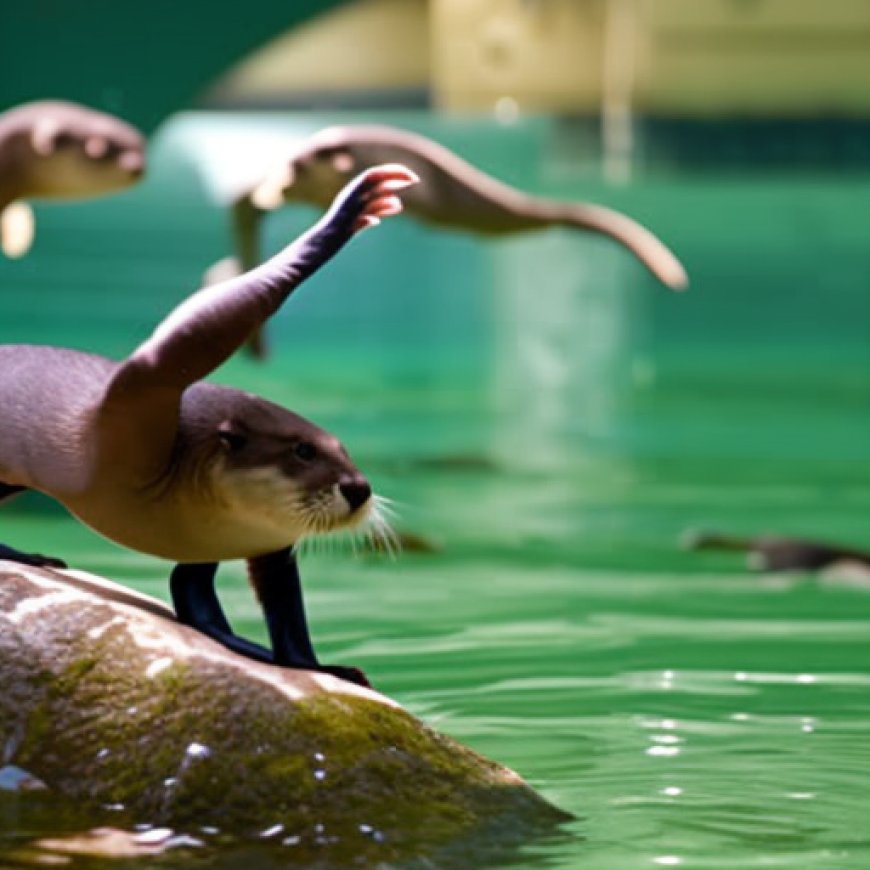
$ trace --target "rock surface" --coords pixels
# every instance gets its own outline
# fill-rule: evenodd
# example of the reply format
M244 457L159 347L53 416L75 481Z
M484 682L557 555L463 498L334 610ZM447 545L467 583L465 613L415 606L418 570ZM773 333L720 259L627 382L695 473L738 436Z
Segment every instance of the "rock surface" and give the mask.
M432 730L385 697L327 675L275 668L244 659L178 623L163 604L103 579L71 571L59 572L0 562L0 741L4 765L15 765L46 784L51 792L112 817L112 824L122 828L144 823L192 833L267 838L293 849L294 861L365 863L423 858L476 848L475 844L516 842L553 830L566 816L544 801L513 773Z

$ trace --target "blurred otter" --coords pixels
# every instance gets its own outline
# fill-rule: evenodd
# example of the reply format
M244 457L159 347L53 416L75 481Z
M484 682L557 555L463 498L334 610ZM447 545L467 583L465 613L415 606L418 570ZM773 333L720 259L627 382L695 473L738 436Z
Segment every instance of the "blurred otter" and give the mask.
M264 215L286 204L297 202L325 208L350 177L367 167L386 162L404 164L420 178L420 183L404 197L405 211L422 222L438 227L490 236L500 236L560 226L607 235L629 249L655 277L671 289L682 290L688 285L686 272L676 257L654 234L630 218L611 209L587 203L565 202L529 195L499 181L471 165L446 148L421 135L388 126L369 125L333 127L320 131L305 141L261 181L238 195L231 208L236 257L220 261L205 274L206 285L254 267L260 262L259 228ZM260 329L253 334L247 347L257 358L266 355L266 344Z
M144 138L138 130L118 118L75 103L60 101L38 101L20 105L0 114L0 248L7 257L22 257L31 246L35 230L33 212L24 200L33 198L74 199L98 196L128 187L141 179L145 167Z
M753 569L765 571L804 570L820 570L838 563L848 562L870 566L870 552L806 539L765 535L753 537L733 536L716 532L691 530L683 536L683 544L686 549L699 550L721 550L743 552L747 553L747 564Z

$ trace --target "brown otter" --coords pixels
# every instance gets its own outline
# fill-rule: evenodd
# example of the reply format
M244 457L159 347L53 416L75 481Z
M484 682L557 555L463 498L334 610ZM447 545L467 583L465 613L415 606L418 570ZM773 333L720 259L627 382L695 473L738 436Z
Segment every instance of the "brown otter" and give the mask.
M744 537L715 532L691 530L683 535L683 544L689 550L716 550L746 552L749 567L765 571L807 570L819 570L841 562L847 562L870 565L870 552L814 540L771 535Z
M337 253L357 232L402 209L395 192L417 181L405 167L389 165L369 169L347 186L320 222L266 263L237 278L200 291L179 305L132 355L120 362L68 349L23 345L0 346L0 499L29 488L51 495L99 533L125 546L178 562L170 583L178 617L241 653L285 665L318 668L366 683L357 669L320 667L309 642L293 548L301 538L356 525L375 512L370 486L334 436L287 410L251 394L201 381L243 344L250 332L273 314L298 285ZM273 647L272 653L233 635L214 592L213 579L219 560L246 558L250 577L264 610ZM2 547L0 556L31 564L59 564L55 560Z
M406 213L437 227L494 236L498 236L559 226L606 234L629 249L663 283L676 291L687 287L687 274L677 258L655 235L630 218L611 209L586 203L562 202L526 194L487 175L441 145L421 135L388 126L367 125L324 128L305 141L260 182L238 196L231 207L236 258L222 261L206 273L205 283L254 267L260 260L259 237L262 215L287 203L299 202L325 208L350 177L368 166L386 162L398 162L414 171L421 181L404 199ZM265 355L265 342L259 329L250 340L248 348L256 357Z
M75 103L60 101L38 101L20 105L0 114L0 249L9 257L21 256L29 250L33 234L33 214L23 200L34 198L82 198L100 195L129 186L141 177L145 165L143 136L134 128L120 119Z

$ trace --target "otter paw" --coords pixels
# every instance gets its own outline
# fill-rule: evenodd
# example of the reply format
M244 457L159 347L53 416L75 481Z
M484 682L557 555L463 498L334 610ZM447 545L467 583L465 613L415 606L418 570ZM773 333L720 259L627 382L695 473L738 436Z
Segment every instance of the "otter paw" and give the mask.
M318 670L367 688L373 688L364 672L360 669L352 666L321 666Z
M350 223L351 233L355 233L379 223L381 218L397 214L402 211L402 203L396 192L419 182L418 176L410 170L399 164L385 164L367 169L348 184L336 200L334 208L336 220Z

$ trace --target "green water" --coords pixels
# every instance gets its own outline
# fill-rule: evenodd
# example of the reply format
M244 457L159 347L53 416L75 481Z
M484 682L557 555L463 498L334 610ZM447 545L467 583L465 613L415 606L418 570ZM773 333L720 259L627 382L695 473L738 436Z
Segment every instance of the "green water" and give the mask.
M564 840L529 847L523 867L864 868L870 865L867 788L870 754L870 586L830 577L750 574L738 555L683 552L677 542L683 529L702 526L744 533L779 531L870 545L870 440L870 172L818 170L649 171L625 188L609 188L581 160L567 161L544 120L503 131L471 120L438 127L424 117L407 118L501 175L536 190L603 201L645 220L680 252L694 281L690 295L670 296L625 254L605 241L557 232L487 244L394 221L359 239L288 305L271 328L275 356L264 368L236 359L219 376L290 406L338 434L379 491L397 501L400 528L427 535L440 551L388 560L339 550L306 555L302 566L315 642L323 661L361 665L380 689L438 728L518 771L550 799L577 816ZM53 341L123 355L197 281L202 268L225 251L223 220L180 156L178 128L158 141L148 184L114 201L40 211L42 231L33 258L0 265L0 321L9 340ZM3 541L64 556L72 563L166 598L167 564L115 548L38 501L21 500L2 514ZM264 640L265 633L239 564L222 573L222 598L239 632ZM0 813L0 849L46 826L20 807ZM270 248L305 225L308 213L277 217L269 226ZM172 865L198 866L203 856L176 852ZM320 118L274 122L281 128L318 126Z

